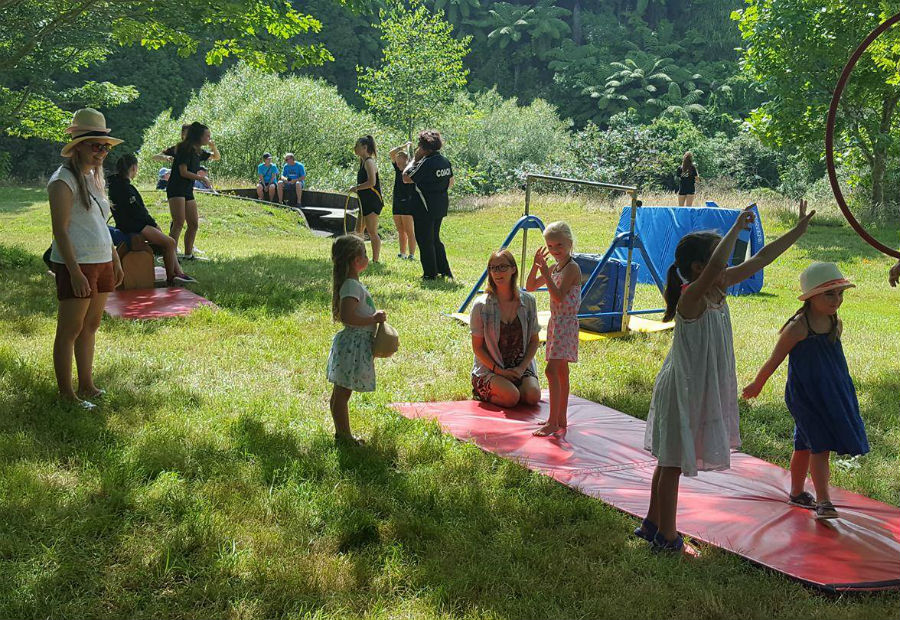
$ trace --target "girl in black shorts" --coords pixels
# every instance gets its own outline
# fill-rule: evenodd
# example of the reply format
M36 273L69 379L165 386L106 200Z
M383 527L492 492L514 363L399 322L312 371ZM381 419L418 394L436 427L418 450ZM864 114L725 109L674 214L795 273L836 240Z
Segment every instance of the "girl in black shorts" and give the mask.
M398 235L400 250L397 258L415 260L416 242L413 217L409 198L414 190L414 185L404 183L402 178L403 172L409 162L408 149L412 144L408 141L406 144L392 149L389 154L395 174L392 203L393 218Z
M354 148L354 153L359 157L360 165L357 175L357 185L349 189L347 193L356 193L359 199L361 213L357 221L356 232L361 235L364 227L368 233L372 244L372 262L379 262L381 243L378 233L378 217L383 207L383 202L379 177L376 163L374 158L377 154L374 138L369 134L358 139Z
M201 166L200 157L204 146L209 144L211 135L208 127L198 122L194 122L188 128L183 139L176 147L169 181L166 190L172 221L170 227L170 235L177 243L183 227L187 224L184 241L184 259L193 260L193 246L199 223L198 211L193 191L193 181L204 179L197 172Z

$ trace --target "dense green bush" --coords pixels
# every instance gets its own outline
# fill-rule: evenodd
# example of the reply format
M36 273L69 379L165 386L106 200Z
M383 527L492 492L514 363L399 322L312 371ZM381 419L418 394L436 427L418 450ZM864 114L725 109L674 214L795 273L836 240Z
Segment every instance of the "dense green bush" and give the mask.
M226 73L218 83L208 83L192 97L181 116L174 120L168 111L162 113L145 133L140 155L142 161L147 162L150 156L177 141L182 122L200 121L209 126L222 155L222 161L209 165L214 178L243 179L246 185L255 185L257 165L263 152L270 152L280 168L285 152L293 152L306 167L308 187L343 189L355 183L357 160L351 149L359 136L371 133L382 148L401 141L396 132L377 126L370 116L351 108L332 85L306 77L281 77L240 66ZM157 166L144 165L141 170L142 180L150 181Z
M639 186L645 189L675 189L675 172L685 151L691 150L704 179L724 177L741 188L779 187L781 157L744 132L732 138L721 132L709 137L695 124L683 118L664 115L648 125L640 124L636 111L631 109L614 116L605 130L591 123L573 132L569 120L561 119L555 107L540 99L524 106L491 90L476 95L460 94L448 114L434 126L445 135L445 152L454 165L457 181L454 194L491 194L520 186L527 172L537 172ZM255 183L255 171L263 151L272 152L280 166L284 152L292 151L307 168L308 187L341 190L355 183L356 158L351 149L357 137L371 132L379 146L383 186L389 194L392 177L386 151L405 140L399 131L376 124L372 117L349 106L332 85L306 77L280 77L239 66L227 72L217 84L208 83L193 96L178 119L166 110L145 133L141 154L141 179L150 182L158 165L148 165L149 156L176 142L181 122L197 120L209 125L222 153L222 161L210 165L214 179L230 179L247 186Z
M467 94L458 97L454 113L437 128L443 132L447 145L447 155L453 163L460 184L458 189L469 193L490 194L517 186L526 171L544 168L552 164L566 164L572 161L571 142L568 122L561 119L553 106L539 99L526 106L519 106L516 99L504 99L494 89L470 98Z

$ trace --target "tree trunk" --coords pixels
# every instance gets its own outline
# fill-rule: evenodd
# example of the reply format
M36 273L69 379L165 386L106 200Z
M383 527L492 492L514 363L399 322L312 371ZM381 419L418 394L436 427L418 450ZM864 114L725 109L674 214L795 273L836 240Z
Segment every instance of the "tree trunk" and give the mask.
M572 26L573 40L575 44L580 46L582 44L583 36L581 18L581 9L580 0L575 0L572 13Z
M893 113L900 98L900 95L887 98L883 102L879 130L879 134L873 142L872 149L872 205L884 205L884 184L890 141L890 132L893 119Z
M872 168L872 206L880 206L884 204L884 179L886 167L886 160L887 154L885 148L876 147L874 151L874 162Z

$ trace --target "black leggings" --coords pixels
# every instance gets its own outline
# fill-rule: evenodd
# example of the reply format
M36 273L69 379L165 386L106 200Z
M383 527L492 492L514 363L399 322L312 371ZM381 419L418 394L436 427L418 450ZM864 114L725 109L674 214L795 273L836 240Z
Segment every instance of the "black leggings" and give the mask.
M440 275L453 278L446 254L445 247L440 238L440 230L443 217L432 217L429 212L414 214L414 227L424 278L434 278Z

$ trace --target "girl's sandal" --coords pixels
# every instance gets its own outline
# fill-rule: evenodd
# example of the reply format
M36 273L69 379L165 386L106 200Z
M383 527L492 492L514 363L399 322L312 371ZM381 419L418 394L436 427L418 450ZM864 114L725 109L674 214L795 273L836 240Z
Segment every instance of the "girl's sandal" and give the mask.
M653 523L645 518L640 527L634 529L633 534L637 537L646 541L652 543L658 531L658 527Z
M816 499L809 493L804 491L796 495L789 495L789 504L798 507L815 510L816 506Z
M658 531L651 542L651 550L656 553L676 554L685 557L696 558L700 556L699 550L684 541L683 537L679 533L673 541L668 541L662 533Z

